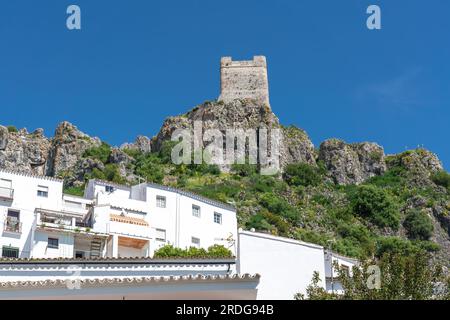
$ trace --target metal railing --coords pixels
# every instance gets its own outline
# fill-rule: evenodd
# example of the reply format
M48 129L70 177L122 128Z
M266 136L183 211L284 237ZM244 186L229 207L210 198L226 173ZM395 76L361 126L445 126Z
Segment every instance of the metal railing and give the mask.
M17 218L7 217L6 218L4 225L4 231L8 232L21 233L21 230L22 224Z
M14 197L14 189L4 187L0 187L0 198L7 199L13 199Z

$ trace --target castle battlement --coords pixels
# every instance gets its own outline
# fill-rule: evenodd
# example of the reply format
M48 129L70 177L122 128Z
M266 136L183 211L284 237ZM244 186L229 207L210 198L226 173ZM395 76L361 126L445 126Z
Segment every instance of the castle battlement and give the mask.
M269 100L268 83L266 58L263 56L254 56L253 60L233 61L231 57L221 57L221 93L218 101L230 102L236 99L242 99L247 98L254 99L263 104L269 105Z

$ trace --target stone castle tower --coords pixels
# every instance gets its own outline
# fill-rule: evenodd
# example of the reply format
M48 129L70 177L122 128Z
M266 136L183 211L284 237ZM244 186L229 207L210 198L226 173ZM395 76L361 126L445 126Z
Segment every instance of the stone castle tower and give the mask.
M266 57L262 56L255 56L251 61L232 61L232 57L221 57L221 93L218 100L226 103L236 99L251 98L263 104L269 105L269 100L268 83Z

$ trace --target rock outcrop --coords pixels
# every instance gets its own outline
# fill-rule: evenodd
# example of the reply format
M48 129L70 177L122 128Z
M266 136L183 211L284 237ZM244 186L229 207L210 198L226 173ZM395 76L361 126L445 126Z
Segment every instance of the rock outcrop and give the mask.
M316 165L316 160L317 156L315 151L314 146L306 132L303 130L293 126L288 127L282 127L283 137L283 142L281 148L280 162L282 167L292 163L307 163L312 165Z
M396 166L399 166L410 172L418 175L423 176L429 177L432 173L443 170L443 167L441 162L435 154L425 149L418 148L420 149L410 150L401 153L396 155L392 155L387 157L387 164L389 168Z
M5 127L4 126L0 126L0 151L6 149L8 143L9 133L8 129Z
M92 138L82 132L74 125L68 122L62 122L56 129L54 138L52 140L52 144L50 156L51 161L49 165L48 174L52 176L56 176L66 170L73 168L86 150L93 147L101 145L101 141L97 138Z
M0 168L41 175L56 176L65 170L73 168L80 158L86 149L100 144L100 140L96 138L91 138L77 129L76 127L68 122L63 122L57 128L53 139L49 139L44 136L43 129L36 129L33 133L28 133L26 129L22 129L16 132L9 132L7 128L0 126Z
M151 139L145 136L139 135L136 139L134 143L125 143L120 146L120 150L126 149L135 150L144 153L150 153L152 150L152 144Z
M134 175L132 170L131 169L134 159L126 153L123 151L117 148L113 148L110 155L109 159L109 163L116 164L117 164L121 176L125 178L126 180L131 182L135 180L135 175Z
M242 99L240 100L234 100L230 103L216 102L208 102L196 107L186 114L166 119L160 131L153 141L152 148L153 151L159 151L164 141L170 141L174 131L178 129L187 129L192 131L194 126L194 122L198 120L202 128L202 133L209 129L217 129L221 131L224 136L224 141L226 141L225 133L227 129L267 129L270 137L270 130L275 129L279 129L281 134L280 153L280 170L289 163L306 162L314 165L316 157L313 144L306 133L302 130L294 127L285 128L280 125L278 119L268 105L262 105L256 101L251 99ZM227 170L227 166L222 166L222 170ZM205 148L208 143L202 143Z
M386 171L386 167L384 151L382 147L374 143L366 142L354 144L348 144L341 140L335 139L328 139L320 145L319 156L319 160L323 161L328 171L330 176L336 184L344 185L353 184L360 184L369 178L377 175L381 175Z
M51 145L48 139L44 137L42 129L39 129L32 133L28 133L26 129L23 129L17 132L9 132L7 128L3 127L0 127L0 168L42 175L47 174L47 164Z

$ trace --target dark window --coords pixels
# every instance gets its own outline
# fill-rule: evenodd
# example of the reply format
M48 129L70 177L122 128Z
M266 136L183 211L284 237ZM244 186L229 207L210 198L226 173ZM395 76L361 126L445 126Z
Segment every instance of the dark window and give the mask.
M20 212L18 211L8 209L8 211L7 216L18 221L19 221L19 218Z
M84 252L80 251L76 251L75 256L75 258L80 259L84 258Z
M19 248L18 248L3 246L2 249L2 257L9 258L18 258L19 256Z
M218 224L222 224L222 215L220 213L214 212L214 222Z
M162 208L166 208L166 197L157 195L156 198L156 206Z
M109 193L115 192L114 191L114 187L112 186L107 186L109 185L105 186L105 191Z
M59 248L59 240L56 238L48 238L48 248L52 248L57 249Z
M193 246L197 248L201 247L200 246L200 239L195 237L191 237L191 241L192 245Z
M42 197L48 197L48 187L44 186L39 186L38 185L37 196Z
M200 207L196 205L192 205L192 214L195 218L196 217L200 218L201 214L200 211Z

